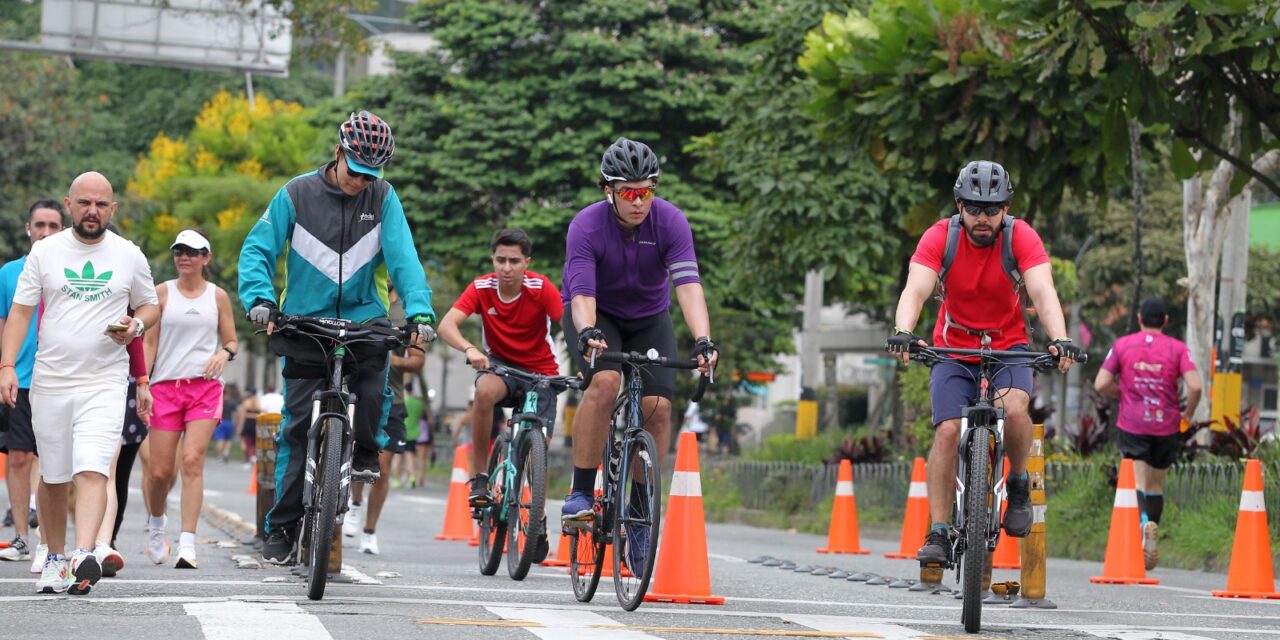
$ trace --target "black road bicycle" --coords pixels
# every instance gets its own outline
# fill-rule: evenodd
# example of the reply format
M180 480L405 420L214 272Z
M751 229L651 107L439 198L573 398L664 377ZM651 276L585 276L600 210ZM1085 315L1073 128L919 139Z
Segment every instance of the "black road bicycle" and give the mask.
M307 455L304 470L302 529L298 541L305 554L300 554L300 560L306 567L307 596L312 600L320 600L324 594L328 578L329 559L335 527L340 527L350 498L351 466L354 442L353 422L357 396L347 391L344 363L352 345L360 343L379 345L389 351L406 346L419 348L409 344L409 330L351 322L342 319L281 315L276 320L276 331L283 335L311 339L326 353L330 373L328 387L313 394L312 423L307 436Z
M596 496L591 520L566 523L563 533L569 536L570 564L569 571L575 596L579 601L588 602L593 598L604 568L606 546L613 545L612 571L617 599L624 610L634 611L643 600L652 577L660 527L662 491L657 446L653 436L644 430L642 369L652 366L691 370L699 368L696 360L661 357L654 348L645 353L606 352L597 356L599 360L624 364L625 391L618 399L613 410L602 458L603 476L601 494ZM691 401L699 401L710 378L703 376Z
M489 486L493 500L489 506L475 510L473 515L479 522L479 561L481 575L494 575L506 545L509 577L521 581L527 576L539 538L546 534L545 512L547 435L552 424L546 424L538 412L538 389L549 389L558 394L570 388L581 389L581 381L578 377L561 376L549 377L504 366L491 366L485 372L522 381L529 385L521 410L512 417L513 431L504 430L492 445L488 464Z
M921 563L926 568L957 569L957 577L962 589L962 623L968 633L980 631L984 584L988 578L986 564L989 553L995 550L999 540L1001 524L999 515L1005 495L1003 434L1005 413L1003 408L995 406L996 392L992 381L999 372L1013 367L1031 367L1043 373L1057 367L1058 357L1046 352L1014 351L912 346L912 359L930 366L949 360L946 356L976 357L978 361L977 394L971 405L962 410L956 472L956 490L951 527L948 531L951 548L951 560L945 564ZM1085 354L1080 354L1079 364L1087 361Z

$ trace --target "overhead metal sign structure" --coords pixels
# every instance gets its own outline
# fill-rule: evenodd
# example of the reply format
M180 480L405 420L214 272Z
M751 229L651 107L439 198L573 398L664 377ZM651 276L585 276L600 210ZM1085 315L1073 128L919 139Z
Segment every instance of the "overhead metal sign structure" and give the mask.
M291 47L291 23L276 7L258 0L43 0L40 42L0 40L0 48L128 63L209 70L222 70L276 77L287 77Z

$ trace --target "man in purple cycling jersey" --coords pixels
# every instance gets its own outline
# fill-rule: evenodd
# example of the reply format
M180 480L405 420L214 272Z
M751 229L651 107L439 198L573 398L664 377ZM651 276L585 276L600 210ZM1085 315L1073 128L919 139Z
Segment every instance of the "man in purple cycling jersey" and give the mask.
M590 356L609 350L645 352L652 348L668 358L678 354L669 308L670 286L674 285L684 319L696 339L693 351L705 374L717 362L718 352L710 337L710 324L689 223L680 209L654 195L659 175L658 159L647 145L621 137L603 155L599 178L605 199L580 210L569 226L562 292L565 309L562 322L567 343L588 385L577 410L573 427L574 482L561 514L565 526L590 522L596 471L601 459L608 419L622 382L621 364L596 361L594 369L589 365ZM645 429L655 437L660 457L668 450L672 397L675 385L675 370L653 367L643 372Z

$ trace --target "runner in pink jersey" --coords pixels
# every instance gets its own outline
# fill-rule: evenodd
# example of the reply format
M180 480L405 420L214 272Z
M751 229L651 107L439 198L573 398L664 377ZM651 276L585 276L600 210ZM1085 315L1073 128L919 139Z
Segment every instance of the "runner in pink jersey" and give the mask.
M1190 421L1200 398L1202 385L1185 343L1162 333L1168 319L1166 303L1157 297L1142 302L1139 314L1140 331L1117 339L1094 381L1097 392L1120 399L1116 433L1118 446L1124 458L1133 458L1142 519L1145 564L1148 570L1155 568L1158 561L1158 527L1164 504L1163 487L1169 468L1176 459L1181 446L1179 426L1181 420ZM1179 380L1184 383L1186 391L1186 410L1179 411Z

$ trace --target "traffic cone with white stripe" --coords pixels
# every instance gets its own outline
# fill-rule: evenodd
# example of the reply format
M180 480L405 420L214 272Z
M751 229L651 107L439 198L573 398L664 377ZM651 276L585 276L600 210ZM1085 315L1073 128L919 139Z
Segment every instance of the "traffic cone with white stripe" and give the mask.
M840 462L831 519L829 524L828 543L826 547L817 549L818 553L849 554L867 554L871 552L860 547L859 532L855 491L851 461L846 459Z
M468 499L468 486L469 477L467 469L470 455L471 445L462 445L455 448L449 493L448 494L444 524L441 533L434 538L438 540L467 541L476 536L474 524L470 514Z
M1021 564L1017 540L1007 535L1001 535L992 559L992 567L996 569L1021 569ZM1009 466L1008 458L1004 458L1005 480L1007 481ZM1002 503L1001 515L1003 523L1003 515L1008 506L1007 501Z
M1158 584L1159 580L1146 577L1143 556L1139 509L1137 499L1135 477L1132 459L1124 458L1121 463L1102 576L1090 577L1090 583L1109 584Z
M1280 599L1280 594L1276 590L1268 524L1263 496L1263 480L1261 463L1256 459L1249 459L1247 463L1233 545L1226 590L1211 592L1214 597Z
M930 523L925 460L917 456L913 462L912 473L900 543L900 551L887 553L884 557L900 559L916 559L919 547L923 546Z
M652 588L643 600L650 602L663 602L709 604L724 604L724 597L711 594L706 538L706 529L701 488L697 438L693 432L685 431L680 434L675 465L665 519L666 525L662 532Z

